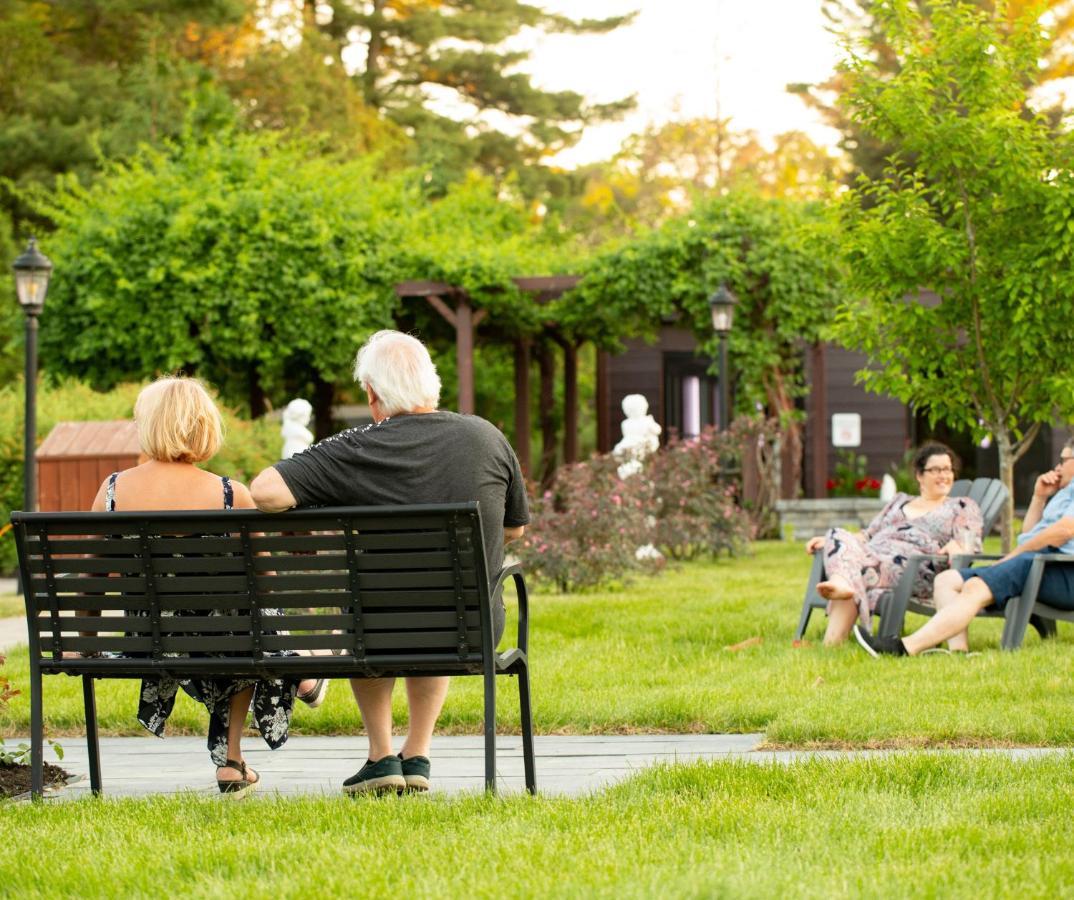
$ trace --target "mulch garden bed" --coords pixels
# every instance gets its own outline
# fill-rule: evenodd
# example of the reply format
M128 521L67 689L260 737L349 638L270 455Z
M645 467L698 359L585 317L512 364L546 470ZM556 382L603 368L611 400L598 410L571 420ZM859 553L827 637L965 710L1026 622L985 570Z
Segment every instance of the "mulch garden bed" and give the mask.
M0 764L0 800L21 795L27 793L31 790L31 767L27 765L8 765ZM44 787L65 785L70 775L64 769L46 762L44 766Z

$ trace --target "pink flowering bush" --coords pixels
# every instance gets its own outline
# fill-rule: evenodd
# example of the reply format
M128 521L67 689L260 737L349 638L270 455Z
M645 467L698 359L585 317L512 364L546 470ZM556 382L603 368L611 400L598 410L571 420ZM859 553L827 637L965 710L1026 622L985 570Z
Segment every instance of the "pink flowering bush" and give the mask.
M723 435L707 427L700 436L684 440L673 436L666 448L649 458L645 474L651 481L656 523L652 540L664 554L674 559L683 560L736 552L749 541L751 530L750 518L738 503L741 481L741 446L731 434Z
M637 548L653 541L647 518L652 506L650 485L644 477L618 478L618 461L609 455L595 456L586 462L560 467L550 488L531 500L530 523L521 542L510 547L524 563L528 577L549 582L565 592L593 586L657 564L636 558Z
M770 451L774 433L772 424L743 419L725 434L708 429L699 437L684 441L673 437L667 446L647 458L641 471L624 479L618 475L619 461L610 455L596 456L585 462L558 469L552 487L531 499L531 522L522 541L511 548L523 561L529 578L554 584L561 591L573 591L628 577L636 571L659 569L667 558L684 560L739 551L756 531L762 509L744 510L741 498L743 453L764 446ZM768 475L758 472L762 483Z

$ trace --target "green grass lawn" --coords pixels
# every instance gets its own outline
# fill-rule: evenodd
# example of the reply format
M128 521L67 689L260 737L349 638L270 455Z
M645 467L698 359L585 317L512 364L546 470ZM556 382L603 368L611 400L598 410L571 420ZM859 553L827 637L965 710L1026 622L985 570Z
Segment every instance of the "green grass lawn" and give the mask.
M1021 652L998 651L1002 621L975 622L970 637L980 656L872 660L853 644L829 651L819 645L824 616L815 613L806 648L791 647L810 561L799 544L768 542L755 545L753 554L732 560L690 564L618 589L572 596L539 593L532 597L531 645L535 727L539 733L668 732L763 732L771 744L789 746L1074 745L1074 630L1061 624L1059 640L1042 645L1032 630ZM296 733L357 733L361 723L346 683L336 682L321 710L297 709ZM84 733L79 679L46 677L44 705L49 736ZM135 719L135 683L108 680L99 685L101 728L107 734L141 734ZM454 682L439 728L444 732L481 732L481 679L460 677ZM169 728L171 732L204 733L206 713L181 693ZM26 735L29 700L24 692L0 716L0 735ZM518 712L513 680L500 679L500 730L517 730ZM3 671L18 688L27 684L26 652L12 652ZM762 644L735 653L724 648L758 635ZM397 722L404 722L403 691L397 691Z
M22 597L19 595L0 595L0 618L16 617L25 615L25 609Z
M461 797L263 799L234 803L196 797L0 806L0 894L16 897L101 896L279 897L354 896L385 897L898 897L1068 897L1074 885L1074 859L1063 848L1074 798L1074 766L1070 756L1028 762L914 753L898 758L845 761L813 760L788 766L727 763L681 765L649 771L605 792L581 799Z

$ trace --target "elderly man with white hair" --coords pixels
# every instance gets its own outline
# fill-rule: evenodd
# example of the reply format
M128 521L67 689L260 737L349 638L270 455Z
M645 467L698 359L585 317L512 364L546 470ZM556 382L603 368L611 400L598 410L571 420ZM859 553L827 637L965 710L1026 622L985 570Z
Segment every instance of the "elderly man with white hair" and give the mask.
M298 506L391 505L480 501L488 570L495 573L502 567L504 543L519 538L529 520L525 487L517 458L503 434L483 418L439 410L440 378L425 346L414 337L395 331L379 331L358 352L354 375L367 395L374 423L339 433L261 472L249 486L255 503L262 511L275 512ZM391 698L395 679L353 679L351 683L369 738L369 758L359 772L344 782L343 791L350 794L429 789L429 749L433 731L447 694L448 677L406 678L410 717L408 733L399 754L393 756ZM494 597L495 636L498 641L504 626L503 599Z

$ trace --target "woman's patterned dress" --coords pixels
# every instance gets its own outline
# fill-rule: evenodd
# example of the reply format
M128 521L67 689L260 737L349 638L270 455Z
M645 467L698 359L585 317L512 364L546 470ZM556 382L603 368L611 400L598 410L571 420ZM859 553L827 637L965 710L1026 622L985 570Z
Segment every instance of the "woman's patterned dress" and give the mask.
M980 552L983 522L977 502L965 497L948 498L928 513L912 519L907 518L903 508L915 498L899 492L859 535L839 528L830 529L826 534L823 549L826 577L843 576L852 587L862 626L869 629L872 615L883 593L895 587L911 554L937 554L950 540L955 540L962 529L971 529L976 537L973 552ZM934 576L947 567L946 562L929 562L920 566L913 590L913 597L931 598Z
M298 681L281 680L211 678L186 678L178 680L165 677L143 679L141 686L137 720L156 737L163 737L166 721L172 712L179 687L209 711L208 748L213 762L219 767L227 762L227 738L231 697L253 686L254 691L251 707L254 721L262 737L271 749L277 749L287 741ZM106 495L106 511L115 511L115 487L118 471L109 477ZM221 478L224 509L232 509L234 491L227 476ZM206 611L180 610L162 612L162 616L202 616ZM127 611L128 616L148 616L148 611ZM229 610L210 610L208 615L229 615ZM263 613L269 615L279 614L278 610L264 608ZM171 653L166 656L181 656L185 654ZM295 655L289 652L274 655ZM192 654L204 656L212 654Z

